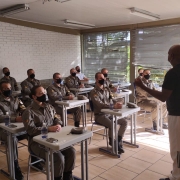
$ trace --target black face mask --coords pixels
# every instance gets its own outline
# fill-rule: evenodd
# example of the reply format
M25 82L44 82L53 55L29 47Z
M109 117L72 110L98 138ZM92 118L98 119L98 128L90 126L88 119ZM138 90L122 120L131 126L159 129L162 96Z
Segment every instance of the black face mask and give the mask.
M10 97L12 93L12 91L10 90L5 90L4 92L3 90L3 95L6 97Z
M99 84L104 85L104 79L102 79L98 81Z
M10 72L6 72L5 74L4 72L5 76L9 76L10 74Z
M80 72L80 69L78 69L77 72Z
M56 79L56 82L57 84L61 84L62 80L61 77L60 79Z
M32 79L34 79L35 78L35 74L31 74L29 77Z
M71 74L74 78L76 75L75 71L74 73L71 73Z
M139 73L140 76L144 75L142 74L144 73Z
M37 97L37 99L36 100L40 102L45 102L49 99L47 99L47 95L45 94L41 95L43 96Z
M104 75L104 77L108 77L108 74L106 73L102 75Z
M145 75L144 76L144 77L147 81L150 77L150 75L149 74Z

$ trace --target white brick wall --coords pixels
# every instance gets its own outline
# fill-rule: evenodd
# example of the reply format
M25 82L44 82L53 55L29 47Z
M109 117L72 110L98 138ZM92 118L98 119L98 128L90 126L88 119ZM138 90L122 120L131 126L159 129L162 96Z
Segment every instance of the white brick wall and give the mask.
M35 70L36 78L40 80L45 79L51 79L54 72L60 72L64 76L68 76L70 68L74 67L81 64L80 35L72 35L52 32L30 28L11 24L7 23L0 22L0 77L2 76L1 72L3 67L8 67L11 72L11 76L16 78L17 81L20 82L26 78L27 78L27 69L31 68Z

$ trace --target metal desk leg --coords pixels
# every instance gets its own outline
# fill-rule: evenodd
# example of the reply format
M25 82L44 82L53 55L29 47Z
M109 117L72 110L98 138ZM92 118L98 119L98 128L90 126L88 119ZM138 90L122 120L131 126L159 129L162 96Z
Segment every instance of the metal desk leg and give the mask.
M67 126L67 108L65 107L64 106L65 110L64 109L65 117L65 126Z
M82 117L83 127L85 127L85 108L83 103L82 108Z
M49 156L50 152L49 154L49 150L47 150L46 153L46 169L47 173L46 171L47 180L50 180L50 173L49 160L50 159Z
M115 147L117 147L117 145L115 145L115 142L117 142L117 139L114 143L114 131L115 131L118 129L115 130L115 126L114 123L115 125L114 120L114 116L113 119L111 121L111 131L112 145L112 150L111 151L106 148L107 149L103 148L99 148L99 152L100 151L104 153L108 153L107 154L115 156L119 158L120 158L120 154L116 153L115 151ZM116 137L115 137L116 139L118 138ZM117 136L117 133L116 134Z
M136 114L132 114L131 117L131 142L123 141L123 143L133 146L137 148L140 146L138 145L136 145Z
M14 163L15 159L14 156L16 147L15 146L15 140L16 136L15 138L11 133L12 146L13 146L11 151L12 155L11 153L11 158L12 162L11 160L12 166L12 178L15 179L15 170ZM16 151L16 153L17 153L17 152Z
M131 144L133 144L133 115L131 115Z
M159 124L160 120L159 122L160 118L160 107L158 102L157 109L157 132L159 132Z
M117 128L117 116L115 116L115 125L114 129L115 135L115 146L114 151L115 149L115 154L119 155L118 154L118 141ZM114 118L113 117L113 119L114 119Z
M85 118L85 128L87 125L87 106L85 102L84 104L84 108L85 116L84 114Z
M63 124L65 127L66 125L66 117L65 106L63 104L62 109L62 116L63 120L62 118Z
M84 180L85 180L84 167L85 160L84 159L84 141L82 141L81 144L81 179Z
M50 150L50 160L51 166L50 164L51 168L51 180L54 180L54 159L53 152L54 151Z
M88 143L86 138L85 143L85 151L86 165L86 180L88 180Z
M10 176L12 180L13 178L13 169L12 164L14 164L13 158L14 159L13 157L12 159L12 154L13 156L12 151L13 151L12 148L12 137L10 133L8 131L7 135L8 133L8 148L10 164L9 167L10 165Z

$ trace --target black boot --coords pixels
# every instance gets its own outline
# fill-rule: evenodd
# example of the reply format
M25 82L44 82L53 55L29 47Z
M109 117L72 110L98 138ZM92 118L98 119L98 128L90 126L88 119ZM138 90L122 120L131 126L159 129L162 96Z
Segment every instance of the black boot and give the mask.
M156 121L153 121L153 130L156 130L157 132L157 125Z
M121 153L119 154L124 153L123 144L122 145L123 141L122 143L122 137L120 136L118 136L118 152Z
M75 121L74 124L75 127L79 127L80 123L79 121Z
M58 177L54 177L54 180L62 180L62 176Z
M44 169L41 163L39 162L34 164L33 165L33 166L42 171L44 170ZM33 163L34 162L39 160L35 157L33 156L32 156L31 159L31 163Z
M23 180L24 178L24 176L23 176L20 168L18 162L18 160L15 160L14 162L15 176L16 180Z
M74 180L72 173L72 171L68 171L70 172L64 172L63 175L63 180Z

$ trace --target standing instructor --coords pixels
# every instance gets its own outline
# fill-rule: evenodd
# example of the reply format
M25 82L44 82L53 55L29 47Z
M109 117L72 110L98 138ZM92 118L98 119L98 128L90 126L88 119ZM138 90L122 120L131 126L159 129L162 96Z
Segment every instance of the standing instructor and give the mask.
M180 180L180 138L179 140L180 134L180 104L179 106L180 100L180 45L174 45L169 49L168 54L168 60L173 67L173 68L169 70L165 76L164 82L162 86L162 92L161 92L147 88L149 87L144 86L140 78L135 79L135 84L143 89L156 98L164 102L166 101L168 113L168 125L169 133L170 151L171 157L173 161L173 167L172 174L169 178L159 179L162 180Z

